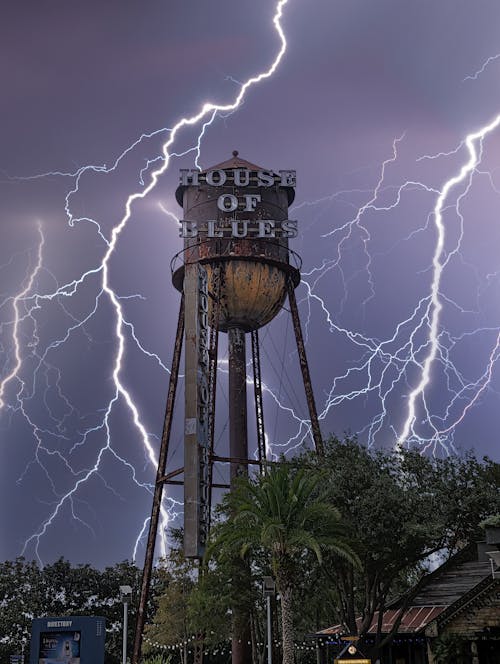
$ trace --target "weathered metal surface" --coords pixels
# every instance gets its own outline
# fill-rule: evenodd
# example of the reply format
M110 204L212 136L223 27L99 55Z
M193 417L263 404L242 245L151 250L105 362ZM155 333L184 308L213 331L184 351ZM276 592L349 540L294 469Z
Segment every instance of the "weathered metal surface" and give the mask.
M293 324L296 340L300 365L304 384L305 391L310 417L312 432L316 451L320 456L324 456L324 448L319 423L307 358L295 295L293 283L288 281L288 295Z
M184 486L184 484L183 480L172 480L168 479L163 482L168 485L180 486ZM230 485L227 483L217 483L213 482L212 484L212 488L230 489Z
M228 243L204 241L183 250L172 261L173 272L172 279L175 287L182 291L185 266L194 262L200 262L207 269L210 291L214 290L214 272L222 265L226 275L220 298L220 315L218 321L219 330L225 332L231 327L239 327L247 332L265 325L279 313L286 296L286 283L290 278L295 288L300 281L300 260L295 253L287 250L286 258L294 258L294 265L284 261L276 252L275 245L261 240L257 248L254 240L241 240Z
M446 609L446 606L410 606L404 613L398 628L397 634L410 633L416 633L424 630L426 626L436 618ZM390 632L394 626L395 622L401 618L401 609L390 609L383 612L382 633L386 634ZM316 633L316 636L338 636L344 633L345 627L341 624L339 624L320 631ZM379 611L374 613L372 621L368 630L368 634L377 634L379 618ZM358 618L356 621L359 629L362 624L362 619Z
M171 479L179 475L184 473L184 467L182 467L174 470L161 477L159 481L165 483L166 483Z
M184 283L185 315L185 399L184 444L184 556L194 558L201 558L204 554L205 546L208 535L209 521L209 413L210 406L209 389L209 336L207 275L205 269L199 264L187 265Z
M257 447L261 474L265 472L266 451L265 440L265 433L263 409L262 387L261 378L260 355L259 335L257 330L251 332L252 359L254 382L254 392L256 419Z
M207 485L215 488L212 475L212 462L222 459L214 454L215 381L217 366L217 342L219 330L228 333L229 363L229 447L230 487L234 488L236 477L248 472L248 450L245 333L252 332L252 341L259 464L262 472L266 463L260 362L257 330L271 321L280 310L288 293L295 311L294 325L304 381L316 447L322 454L322 443L293 290L300 282L300 259L289 249L288 239L296 234L296 221L288 219L288 206L294 199L295 171L280 171L279 175L243 160L233 153L233 158L201 173L183 171L176 197L185 211L180 233L184 239L184 249L173 262L172 279L175 287L182 292L194 267L203 266L207 271L208 290L211 294L208 305L208 323L211 328L208 357L208 455L197 458L192 448L185 456L185 529L194 526L195 513L187 503L193 492L203 493L204 483L199 481L207 468ZM251 650L248 646L250 618L246 608L235 603L233 610L232 664L250 664ZM237 559L234 563L234 583L242 587L250 584L249 570ZM194 419L193 406L195 391L186 370L186 422ZM197 343L191 334L186 334L186 346ZM175 484L179 481L165 475L165 482ZM198 518L204 528L204 516L198 513ZM198 467L198 484L193 473Z
M212 264L237 260L263 262L277 267L287 273L292 279L296 287L300 282L300 271L302 264L300 256L291 249L282 250L270 239L241 238L237 240L233 239L214 239L200 238L196 243L192 242L175 255L171 261L172 280L175 287L182 292L182 286L184 275L184 265L194 262L199 262L203 264Z
M242 465L259 465L262 463L258 460L252 459L246 459L242 457L227 457L213 454L212 461L216 462L227 463L236 463ZM267 462L271 465L276 462Z
M135 632L132 660L132 664L139 664L141 658L142 638L146 615L146 609L149 591L160 512L168 452L179 371L184 329L184 299L182 295L180 305L174 350L168 390L164 423L161 441L155 487L143 572Z
M234 490L236 479L240 476L248 473L248 465L246 461L248 457L247 410L246 373L246 347L244 331L238 328L229 328L228 333L229 379L228 399L229 403L229 448L231 460L230 467L230 486ZM232 610L233 629L232 634L232 664L252 664L251 650L247 644L250 639L250 614L236 602ZM248 590L250 586L249 571L244 561L238 558L232 561L232 574L235 585ZM246 460L242 463L235 459Z
M240 328L229 328L228 332L229 382L228 398L229 402L229 445L230 457L248 459L247 409L246 370L246 349L245 334ZM236 477L247 473L247 466L243 464L232 462L230 466L230 481L233 486Z
M206 265L209 276L209 285L213 280L213 271L221 262L225 262L225 284L221 297L219 329L226 332L232 327L238 327L246 332L256 329L268 323L279 311L286 296L287 277L291 274L296 286L300 277L298 269L289 263L290 255L287 237L260 237L245 238L215 237L211 239L194 237L184 239L184 263L201 262ZM218 227L231 229L234 222L256 225L268 221L287 222L289 198L293 188L276 185L268 187L238 186L233 181L221 186L211 186L205 183L180 187L178 201L182 201L185 219L196 223L199 228L207 230L209 221L217 221ZM251 192L258 192L259 202L257 209L226 211L219 208L217 202L222 194L242 199ZM223 171L247 166L245 161L235 155L233 159L217 166ZM181 291L185 268L181 265L173 271L173 284ZM257 171L253 164L248 164L250 168L249 177L257 179Z
M286 281L285 273L280 269L268 264L249 261L239 261L235 260L229 262L226 266L224 295L222 299L219 326L222 331L226 331L231 327L238 327L245 331L250 331L266 324L278 313L283 303L286 293L285 285ZM211 279L211 270L208 271Z
M209 492L209 504L208 508L209 528L211 524L212 506L213 470L213 459L215 444L215 418L217 375L218 347L220 310L221 306L221 294L225 281L224 277L225 271L225 265L220 264L211 270L211 280L209 290L210 297L209 304L210 343L209 356L209 401L210 405L209 410L209 466L208 470Z

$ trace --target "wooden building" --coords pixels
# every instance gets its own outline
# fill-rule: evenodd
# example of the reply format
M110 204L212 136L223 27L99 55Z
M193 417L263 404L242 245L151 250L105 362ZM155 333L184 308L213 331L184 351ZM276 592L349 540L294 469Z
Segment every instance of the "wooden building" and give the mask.
M423 579L416 588L389 605L382 615L382 634L391 634L397 624L392 643L383 650L380 657L381 664L477 664L500 664L500 569L499 563L500 543L500 529L492 529L487 532L487 540L467 546ZM342 627L338 625L318 632L315 637L337 639L342 635ZM379 616L376 612L368 632L367 640L376 636Z

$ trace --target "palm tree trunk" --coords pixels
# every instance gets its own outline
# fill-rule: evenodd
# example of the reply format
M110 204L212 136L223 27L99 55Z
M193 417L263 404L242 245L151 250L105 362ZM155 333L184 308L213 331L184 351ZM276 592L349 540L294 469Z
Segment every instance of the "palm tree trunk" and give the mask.
M281 600L282 628L283 656L282 664L294 664L294 641L293 618L292 595L292 585L286 582L279 585Z

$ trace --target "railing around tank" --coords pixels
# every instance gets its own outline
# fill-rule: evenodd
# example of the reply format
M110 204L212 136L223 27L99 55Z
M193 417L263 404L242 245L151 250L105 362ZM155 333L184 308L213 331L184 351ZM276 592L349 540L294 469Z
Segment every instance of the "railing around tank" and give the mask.
M301 270L302 264L301 256L283 244L279 244L274 240L267 240L263 238L256 239L237 239L233 240L221 239L212 239L202 240L184 248L175 254L171 261L171 267L172 275L185 265L195 262L211 262L221 259L226 261L232 258L269 262L278 265L282 265L284 269Z
M182 249L172 258L171 263L172 280L175 287L181 291L184 277L184 265L193 263L208 264L220 262L227 262L232 260L260 262L274 266L289 274L295 287L299 284L302 261L298 254L283 244L262 238L256 239L239 239L235 240L219 239L200 240Z

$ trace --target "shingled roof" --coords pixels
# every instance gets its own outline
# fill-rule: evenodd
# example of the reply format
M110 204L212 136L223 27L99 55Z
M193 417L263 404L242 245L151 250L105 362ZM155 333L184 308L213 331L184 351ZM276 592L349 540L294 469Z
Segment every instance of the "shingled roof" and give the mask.
M446 607L451 605L476 586L486 577L490 575L491 568L489 561L477 561L477 545L473 543L463 549L427 576L419 586L418 592L412 599L412 606L437 606ZM401 608L405 598L400 598L389 605L389 608Z
M428 624L440 616L453 612L454 605L462 603L464 597L474 597L476 592L482 592L492 579L490 562L478 560L476 543L464 548L422 580L409 594L413 595L397 630L397 634L421 633ZM383 614L382 633L390 633L408 600L408 593L391 603ZM339 635L346 633L342 625L336 625L316 633L316 637ZM376 634L378 626L378 612L375 612L368 634ZM362 619L358 617L357 624L361 628Z

